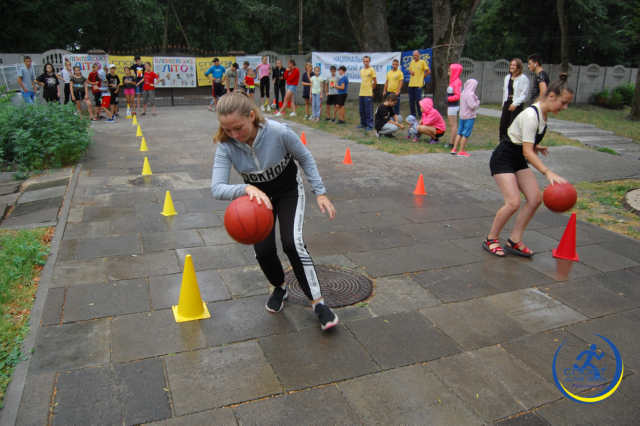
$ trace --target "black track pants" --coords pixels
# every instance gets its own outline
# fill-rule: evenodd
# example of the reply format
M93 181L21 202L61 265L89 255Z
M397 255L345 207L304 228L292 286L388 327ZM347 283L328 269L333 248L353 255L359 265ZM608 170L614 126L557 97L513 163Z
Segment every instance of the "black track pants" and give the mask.
M302 289L310 300L315 300L321 297L320 288L312 260L303 241L302 233L305 203L305 195L301 179L298 175L298 187L277 196L271 198L273 206L274 218L278 219L283 249L289 259L296 277ZM277 255L274 226L273 232L262 242L254 245L257 260L266 277L272 285L278 286L284 283L284 273L282 265Z

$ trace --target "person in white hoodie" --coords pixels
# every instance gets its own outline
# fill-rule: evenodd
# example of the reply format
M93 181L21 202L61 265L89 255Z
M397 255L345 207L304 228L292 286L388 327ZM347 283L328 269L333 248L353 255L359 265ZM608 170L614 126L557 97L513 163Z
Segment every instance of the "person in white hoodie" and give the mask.
M479 99L475 92L478 85L478 81L472 78L465 82L460 99L460 115L457 133L454 141L454 145L450 153L459 157L467 157L471 156L465 150L467 140L470 136L474 126L475 120L480 103Z
M507 130L515 118L523 109L524 102L526 101L529 91L529 83L528 79L523 73L523 63L518 57L511 60L509 68L509 74L505 76L503 90L503 104L499 130L500 142L507 136Z

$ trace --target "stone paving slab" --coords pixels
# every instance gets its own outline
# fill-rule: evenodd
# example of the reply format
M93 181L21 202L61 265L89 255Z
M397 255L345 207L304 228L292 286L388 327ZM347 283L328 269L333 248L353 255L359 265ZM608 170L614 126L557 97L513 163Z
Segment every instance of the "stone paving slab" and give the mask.
M61 203L67 188L64 186L57 186L49 188L35 190L23 193L18 199L15 208L12 213L17 216L32 213L38 210L56 207L59 207Z
M109 343L111 328L109 319L102 319L93 321L45 327L40 329L30 364L30 372L34 373L50 371L59 371L103 364L109 361L110 354Z
M285 334L297 330L294 324L286 315L272 314L264 308L266 300L265 296L256 296L209 304L209 308L212 313L212 319L201 322L201 328L209 346L213 346L278 334ZM311 312L307 312L307 315L317 321Z
M232 408L221 408L219 409L209 410L187 415L151 423L148 425L159 426L196 426L209 425L232 426L236 426L237 424Z
M171 275L159 276L149 278L150 288L151 304L154 310L165 309L178 304L182 279L182 274L175 274ZM231 295L222 281L217 270L198 271L196 274L199 290L203 301L208 302L212 302L230 299Z
M522 361L539 375L547 380L549 384L554 384L552 361L556 352L560 345L564 343L563 349L558 356L558 365L571 365L575 360L575 355L587 349L591 341L587 342L577 337L569 332L564 328L525 336L500 344L504 349L512 355ZM605 357L597 363L598 366L606 368L606 371L615 371L615 360L609 354L605 354ZM607 383L607 379L602 379L601 384Z
M288 394L282 396L240 405L233 409L239 424L246 425L300 425L313 423L322 424L358 424L362 422L334 384L322 388Z
M161 360L154 359L125 364L96 368L77 370L60 374L57 381L52 425L87 424L136 424L170 417L171 412Z
M608 272L640 265L639 263L624 256L597 245L591 245L580 248L579 254L581 262L602 272Z
M578 262L574 262L567 260L554 258L550 252L537 254L528 259L522 258L514 259L515 261L523 263L535 270L544 274L555 281L564 281L599 274L598 270Z
M243 248L237 245L204 247L197 247L185 249L177 249L176 252L182 269L184 263L184 259L187 254L191 255L194 265L196 271L211 269L230 268L249 265L251 262L248 261ZM253 252L252 248L249 249Z
M595 334L599 334L608 338L616 345L619 350L624 362L625 368L630 368L636 370L640 369L640 342L638 338L638 322L640 319L640 310L636 309L631 311L624 312L588 321L570 326L569 331L584 340L589 341L593 340Z
M61 261L74 260L83 260L104 257L137 254L142 254L142 245L137 234L124 235L108 237L102 237L98 239L71 239L62 241L58 255Z
M111 322L111 357L114 362L123 362L203 348L206 346L206 339L199 321L183 323L176 323L171 309L120 316L115 318Z
M268 362L273 368L279 379L287 391L324 384L375 372L381 370L347 329L339 327L330 333L323 334L318 328L307 328L295 333L266 337L258 340Z
M347 253L347 257L356 263L364 266L369 274L375 277L401 274L399 273L411 272L464 264L479 260L482 256L479 251L474 253L461 250L449 242L445 241L437 245L429 244L422 244L404 247L364 252L355 252Z
M640 306L640 288L637 284L640 280L640 268L636 268L637 272L634 272L633 268L630 269L620 270L603 274L600 278L602 285L619 296L623 297L630 301L637 306Z
M49 416L49 407L56 378L56 373L52 371L38 374L29 374L26 378L22 397L15 424L22 426L36 426L48 424Z
M483 298L468 301L443 305L431 308L427 308L420 311L425 316L446 334L451 337L466 350L470 350L502 342L526 334L526 330L514 319L510 318L501 308L490 303Z
M502 420L493 423L497 426L548 426L551 424L543 418L534 413L529 412Z
M222 280L226 285L233 297L244 297L269 294L271 287L259 266L241 266L241 267L225 269L219 269L218 272Z
M59 186L66 187L73 173L73 167L68 167L66 168L49 170L39 175L30 177L24 181L23 186L25 192L27 192Z
M55 206L53 207L45 208L30 213L19 215L11 215L2 222L1 228L7 229L16 228L47 226L56 226L58 218L59 206Z
M363 345L367 351L382 368L387 369L399 367L418 362L429 361L456 353L461 351L454 341L439 330L423 316L416 312L410 312L378 317L376 318L349 322L345 324Z
M41 323L43 325L51 325L60 324L62 319L62 313L65 297L65 288L61 287L48 288Z
M479 425L484 423L435 375L426 367L418 365L386 371L339 383L338 387L346 397L349 403L359 415L364 424L424 424L427 419L429 424L436 425L450 425L454 424Z
M375 279L374 296L368 299L366 303L370 311L377 316L413 311L427 307L437 306L441 304L440 300L428 290L419 285L416 281L404 275L389 277Z
M427 364L428 369L449 387L484 420L490 422L527 410L558 399L561 395L557 388L548 382L520 361L510 355L503 349L498 346L491 346L474 351L466 352L447 358L440 359Z
M194 230L180 230L178 231L168 232L146 233L142 234L142 243L145 253L155 251L160 251L170 249L184 248L199 247L203 245L203 241L198 232Z
M511 262L506 259L487 258L485 261L443 269L432 270L416 274L414 279L444 302L455 302L533 286L550 281L548 277L530 268L525 264L517 262Z
M640 305L640 298L635 300L627 298L622 291L616 292L609 290L606 286L606 282L604 276L599 275L579 279L555 285L542 289L553 297L580 312L590 318L594 318L614 313L631 309ZM640 296L640 286L637 285L633 286L625 286L636 290L638 296Z
M89 285L74 286L67 289L63 311L63 322L73 322L140 312L147 312L150 308L149 287L145 279L137 279Z
M225 228L221 227L214 227L210 228L205 228L196 230L204 241L205 245L209 246L231 244L235 244L235 242L228 234Z
M170 356L165 358L168 379L176 415L182 415L194 412L252 400L282 392L282 387L257 342L245 342L218 348L213 348Z
M111 220L101 221L67 223L64 234L63 240L78 239L94 239L104 237L123 235L133 233L137 233L135 222L126 217Z
M508 316L518 322L521 327L529 333L534 333L586 320L585 316L552 298L538 289L532 288L489 296L485 300L490 304L506 313Z

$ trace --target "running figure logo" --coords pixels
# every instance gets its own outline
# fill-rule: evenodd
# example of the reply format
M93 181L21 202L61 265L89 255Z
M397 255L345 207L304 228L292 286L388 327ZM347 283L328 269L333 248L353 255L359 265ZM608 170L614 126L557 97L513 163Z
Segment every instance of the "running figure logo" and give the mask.
M574 401L586 404L593 404L601 401L612 395L617 389L622 381L624 370L622 358L616 346L606 337L596 334L610 349L609 355L615 359L616 367L614 372L609 372L605 366L599 366L599 361L604 360L607 353L599 349L595 343L591 343L587 349L579 352L572 363L565 361L564 365L557 360L566 342L562 343L555 352L552 365L554 381L559 390L568 398ZM583 396L585 391L589 392L589 396ZM592 390L596 390L595 395Z

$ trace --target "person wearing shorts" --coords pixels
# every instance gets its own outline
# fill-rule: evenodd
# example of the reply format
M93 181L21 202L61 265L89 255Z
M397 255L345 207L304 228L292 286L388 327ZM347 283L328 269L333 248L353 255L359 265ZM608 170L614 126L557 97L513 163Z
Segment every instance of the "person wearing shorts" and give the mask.
M82 74L79 66L73 66L73 74L70 78L70 93L72 102L76 105L78 115L81 115L82 111L82 103L86 103L89 113L90 119L94 120L92 105L88 98L88 81Z
M141 60L140 56L134 56L135 63L130 66L130 68L133 72L136 83L135 88L135 94L136 102L131 104L132 112L133 115L136 115L136 111L140 109L142 94L143 94L144 74L144 65Z
M348 71L344 65L339 67L338 72L339 77L336 86L337 92L335 100L335 105L337 120L337 124L345 124L345 108L344 106L347 98L349 81L346 72Z
M219 58L214 58L212 62L213 64L204 74L209 77L212 84L212 99L208 107L209 110L211 111L215 110L215 107L219 98L225 94L225 89L222 83L222 79L226 71L224 67L220 63Z
M136 80L132 73L132 69L128 68L125 70L126 74L123 78L122 82L124 89L124 94L126 99L127 105L131 108L133 107L135 100Z
M116 72L116 66L113 64L109 64L109 71L106 77L111 97L111 111L117 118L118 114L118 97L120 90L120 79Z
M151 105L152 109L152 115L156 116L155 95L155 84L158 79L159 81L159 75L153 71L152 66L150 62L146 62L145 64L144 83L143 88L144 92L143 97L143 111L142 116L146 115L147 105Z
M104 112L107 117L107 122L112 123L114 122L114 115L111 111L111 95L107 78L107 74L101 71L100 76L100 84L99 88L101 97L100 100L100 107Z
M300 73L297 67L294 59L290 59L286 70L284 74L284 79L286 83L286 92L282 107L275 116L282 116L291 105L292 110L289 116L296 116L295 98L300 78Z
M92 70L89 74L88 79L88 83L91 88L94 100L94 105L97 109L96 116L98 117L100 114L101 100L100 81L98 72L100 64L98 63L94 63L91 68Z
M268 58L266 55L261 58L261 64L256 68L256 72L259 80L260 88L260 96L263 101L261 105L261 110L264 111L270 112L271 109L269 100L270 96L270 77L271 68L268 62Z
M536 178L529 167L529 163L547 178L550 184L566 183L565 179L556 174L542 162L538 155L547 155L549 149L538 145L543 139L547 129L547 113L556 113L567 108L573 97L573 91L567 86L566 75L559 80L551 84L545 94L540 100L521 112L513 121L507 130L507 134L492 153L489 165L491 173L504 198L504 205L497 211L490 230L482 244L483 249L496 256L505 257L505 251L518 256L531 257L535 253L521 241L527 225L533 217L542 200L541 192ZM520 209L506 244L503 248L499 239L501 231L509 220ZM527 202L521 207L521 193Z
M336 122L336 114L337 110L336 105L336 100L338 91L336 87L338 79L338 77L336 74L337 69L333 64L330 68L330 76L325 83L325 93L327 93L326 106L326 116L325 120Z

